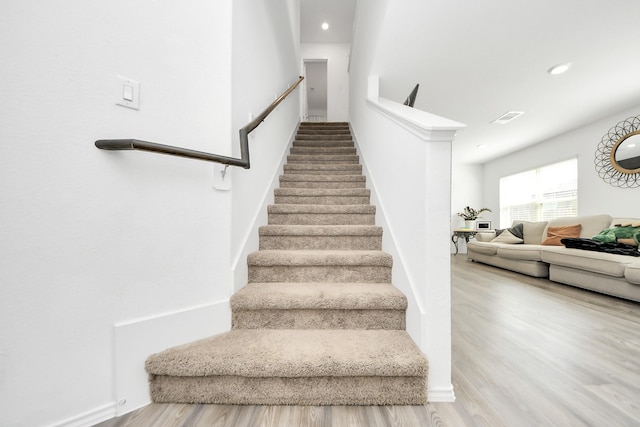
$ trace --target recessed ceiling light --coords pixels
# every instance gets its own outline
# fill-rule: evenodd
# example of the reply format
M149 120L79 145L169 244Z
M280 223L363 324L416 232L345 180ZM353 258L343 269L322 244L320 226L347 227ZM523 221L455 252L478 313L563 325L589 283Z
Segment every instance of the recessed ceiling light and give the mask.
M322 23L321 27L323 30L327 30L329 28L329 24L325 22L326 23Z
M492 124L496 123L497 124L505 124L518 117L523 114L524 114L524 112L516 111L509 111L498 118L490 122Z
M568 63L559 64L552 67L547 71L550 74L554 75L558 75L564 73L570 68L572 64L570 62L566 62Z

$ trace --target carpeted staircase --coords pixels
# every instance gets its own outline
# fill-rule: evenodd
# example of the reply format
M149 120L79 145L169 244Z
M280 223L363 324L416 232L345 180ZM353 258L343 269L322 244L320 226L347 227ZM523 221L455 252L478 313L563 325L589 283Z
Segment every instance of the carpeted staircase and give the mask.
M428 362L405 330L406 297L391 284L392 257L381 251L382 230L374 224L375 207L370 205L370 197L347 123L301 123L275 194L275 204L268 207L268 225L260 228L260 248L248 257L248 284L231 298L232 331L151 355L146 362L153 402L291 405L401 405L426 403Z

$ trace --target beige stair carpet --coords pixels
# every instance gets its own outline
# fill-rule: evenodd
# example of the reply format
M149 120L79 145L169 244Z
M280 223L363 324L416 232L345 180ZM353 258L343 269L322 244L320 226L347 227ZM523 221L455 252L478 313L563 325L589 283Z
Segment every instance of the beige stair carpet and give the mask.
M301 123L275 194L275 204L268 207L267 224L259 229L259 250L248 256L248 284L231 298L232 328L230 332L169 349L148 358L146 368L149 374L151 395L154 402L291 405L401 405L426 403L428 363L405 330L407 299L391 282L392 257L382 251L382 229L375 226L375 206L370 205L370 195L347 123Z

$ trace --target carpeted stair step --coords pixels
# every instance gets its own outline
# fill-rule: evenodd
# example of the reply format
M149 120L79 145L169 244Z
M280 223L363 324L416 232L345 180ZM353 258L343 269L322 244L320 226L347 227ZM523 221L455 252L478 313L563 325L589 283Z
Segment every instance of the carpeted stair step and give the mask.
M299 330L237 329L230 332L154 354L147 359L146 366L149 377L152 400L157 403L169 402L186 403L281 405L420 405L426 403L428 363L405 330Z
M354 142L352 141L314 141L304 140L300 141L298 140L294 140L292 146L292 147L312 147L319 148L326 147L324 148L337 147L346 147L351 148L355 147Z
M359 163L359 156L355 155L327 154L316 154L312 155L287 155L287 161L289 164L300 163L325 164L355 164Z
M231 297L232 318L232 327L238 329L405 329L405 322L407 302L406 297L396 288L389 284L367 283L250 283Z
M280 188L322 188L326 189L345 188L365 188L366 182L366 178L362 175L317 175L291 174L280 175Z
M375 225L375 217L376 207L372 205L301 205L277 204L268 206L268 224L277 225Z
M342 140L351 141L352 139L351 134L335 134L313 135L315 134L310 135L297 133L295 137L296 140L304 140L321 141L325 141L329 140L334 141L338 141Z
M316 250L259 250L248 255L249 283L266 282L304 282L351 283L357 282L368 283L391 283L392 257L387 253L380 251L350 250L334 250L330 251Z
M349 122L301 122L300 128L305 129L310 129L314 128L321 129L329 129L333 128L342 129L349 129Z
M306 127L300 126L296 134L297 135L336 135L351 136L350 128L340 127L323 128L317 127Z
M267 225L259 228L259 250L266 250L378 250L382 250L382 228L370 225Z
M341 175L357 175L362 173L362 165L358 164L323 164L300 163L296 164L284 164L284 174L319 174L324 175L328 174Z
M295 155L356 155L356 151L355 147L322 147L308 146L306 147L292 147L290 150L290 154Z
M303 126L349 126L349 122L341 121L305 121L300 123Z
M335 127L327 129L320 128L318 127L314 128L301 126L298 130L296 134L305 135L351 135L349 128L345 127Z
M303 188L279 188L274 191L275 196L274 199L276 204L280 203L285 204L339 204L343 205L364 204L369 204L370 200L370 190L365 188L329 189Z

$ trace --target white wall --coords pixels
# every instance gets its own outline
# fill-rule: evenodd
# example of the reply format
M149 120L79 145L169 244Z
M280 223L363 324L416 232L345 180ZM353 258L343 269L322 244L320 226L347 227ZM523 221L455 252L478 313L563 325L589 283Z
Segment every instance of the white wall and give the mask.
M109 152L96 149L93 142L102 138L136 138L215 152L230 151L231 1L193 1L187 6L171 2L115 0L108 2L11 0L4 1L0 18L0 98L0 142L0 275L2 282L0 289L0 426L37 426L96 422L114 412L114 324L227 300L230 294L229 252L230 194L212 190L212 164L143 152ZM140 81L141 101L139 112L114 105L119 90L115 83L118 74Z
M234 0L233 6L232 70L233 80L232 126L234 130L233 139L234 155L239 156L236 130L242 127L268 107L272 101L297 80L301 72L299 49L299 2L295 0ZM293 92L249 137L251 169L236 169L232 171L232 268L234 272L234 285L237 290L247 282L246 255L258 248L257 227L267 224L266 205L273 202L273 190L278 183L277 179L281 171L281 166L298 124L300 115L299 93ZM300 85L296 91L302 90Z
M484 164L484 205L493 209L493 213L482 215L498 224L499 214L499 181L501 177L568 159L574 157L578 157L578 215L585 215L606 213L616 217L640 217L640 188L626 189L614 187L600 179L595 169L594 160L596 149L603 136L620 121L640 114L640 106L596 121L588 125L555 137L531 147Z
M350 44L322 44L304 43L300 45L302 59L327 59L327 121L349 121L349 75L348 71L350 48Z

